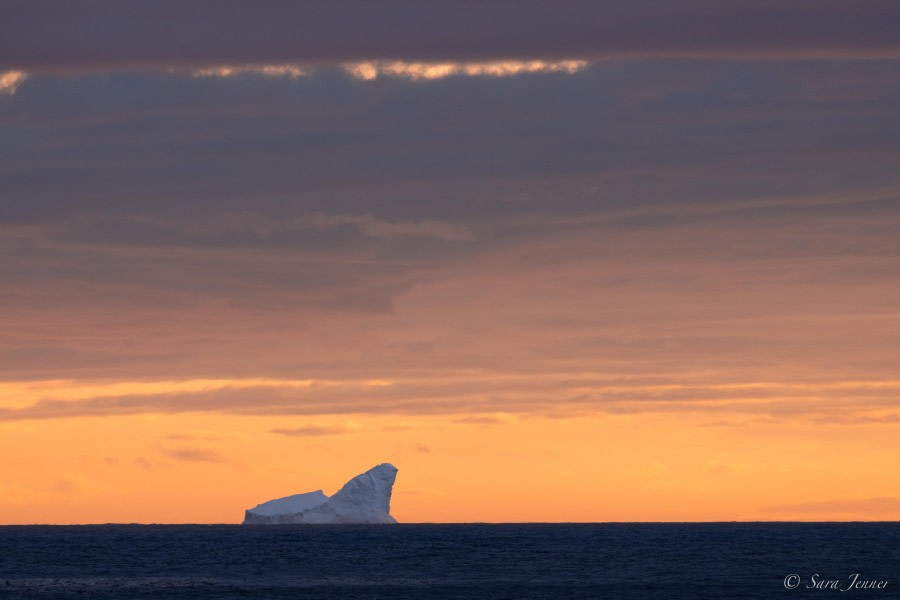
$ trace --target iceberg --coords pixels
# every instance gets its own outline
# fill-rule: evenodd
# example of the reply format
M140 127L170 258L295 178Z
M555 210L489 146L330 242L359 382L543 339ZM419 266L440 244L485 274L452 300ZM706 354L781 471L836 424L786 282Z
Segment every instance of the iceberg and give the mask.
M245 511L244 524L333 524L340 523L385 524L396 523L395 519L389 514L392 489L398 469L390 463L383 463L353 478L331 497L326 496L321 490L289 496L268 501Z

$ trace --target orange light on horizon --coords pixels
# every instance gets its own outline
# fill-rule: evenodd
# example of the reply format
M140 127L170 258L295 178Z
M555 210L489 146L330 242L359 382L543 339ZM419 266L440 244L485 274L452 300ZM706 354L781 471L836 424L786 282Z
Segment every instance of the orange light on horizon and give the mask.
M4 523L195 522L239 523L245 509L269 499L322 488L329 495L348 479L380 462L390 461L400 468L391 511L401 522L543 521L663 521L879 519L897 518L892 498L900 497L900 479L890 468L900 457L891 444L892 427L881 425L814 425L792 422L722 424L696 415L584 415L559 419L524 415L351 415L304 417L269 417L188 413L20 421L0 424L0 451L4 473L0 507Z

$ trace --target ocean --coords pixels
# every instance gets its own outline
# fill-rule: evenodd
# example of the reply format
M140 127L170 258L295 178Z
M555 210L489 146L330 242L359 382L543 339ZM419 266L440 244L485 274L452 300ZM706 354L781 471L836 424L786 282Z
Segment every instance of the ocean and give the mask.
M170 525L0 526L0 598L200 599L213 598L423 598L547 598L676 599L725 598L900 598L900 522L877 523L428 524L315 526Z

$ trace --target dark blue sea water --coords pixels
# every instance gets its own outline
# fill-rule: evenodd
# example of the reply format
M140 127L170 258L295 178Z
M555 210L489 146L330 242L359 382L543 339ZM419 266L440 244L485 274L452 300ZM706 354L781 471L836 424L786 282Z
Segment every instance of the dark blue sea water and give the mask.
M900 522L883 523L550 524L334 526L173 526L151 525L61 526L0 526L0 598L511 598L620 598L624 599L763 598L900 598ZM888 582L882 589L848 589L857 573L860 581ZM824 589L807 586L826 581L837 582Z

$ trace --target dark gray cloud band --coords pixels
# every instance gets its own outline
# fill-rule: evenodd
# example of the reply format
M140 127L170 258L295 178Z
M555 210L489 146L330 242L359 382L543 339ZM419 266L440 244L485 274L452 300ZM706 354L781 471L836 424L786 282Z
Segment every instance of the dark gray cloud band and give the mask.
M677 380L688 373L725 382L893 379L896 372L900 253L898 61L639 61L597 63L572 74L564 72L417 81L388 77L361 81L339 68L322 68L301 77L271 77L249 72L226 78L193 76L187 72L28 76L0 105L0 379L382 378L455 372L612 373ZM627 412L652 406L623 395L547 389L535 399L506 384L490 390L478 383L479 398L415 389L400 397L371 392L343 397L256 394L241 390L197 397L99 399L85 404L7 406L6 419L180 410L394 412L544 410L562 399L589 410ZM893 423L893 397L850 420ZM656 410L687 410L697 391L651 403ZM730 398L708 411L734 411L739 398ZM782 407L766 403L763 412L775 419Z
M475 61L541 58L694 57L839 57L900 57L900 4L887 0L860 0L852 2L833 0L690 0L675 2L655 0L626 0L549 2L542 0L508 0L491 2L347 1L284 1L248 2L203 0L187 3L175 1L97 0L74 3L60 0L42 2L4 1L0 26L0 70L107 70L199 66L212 64L323 63L379 59L423 61Z

